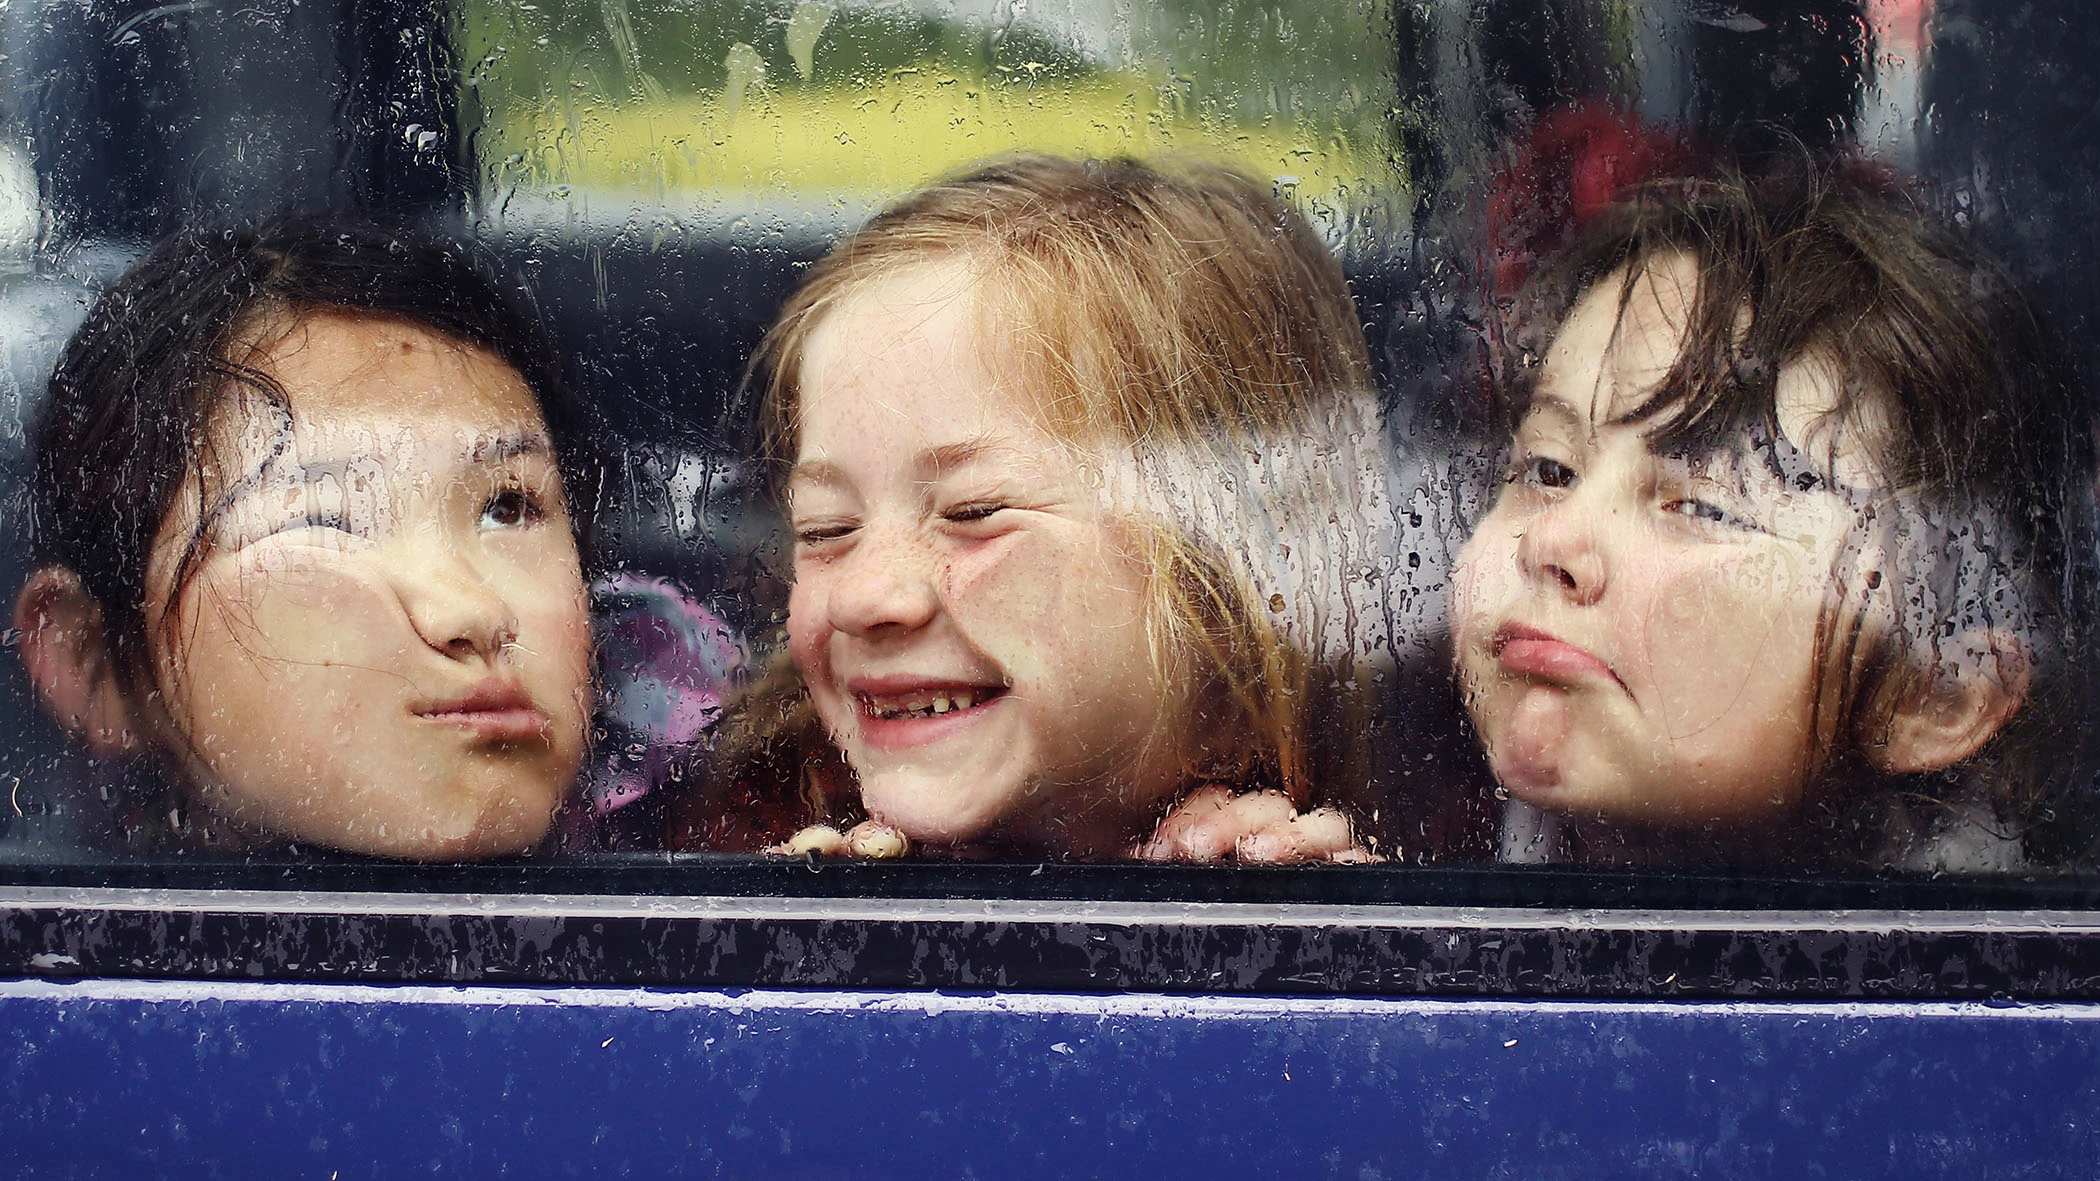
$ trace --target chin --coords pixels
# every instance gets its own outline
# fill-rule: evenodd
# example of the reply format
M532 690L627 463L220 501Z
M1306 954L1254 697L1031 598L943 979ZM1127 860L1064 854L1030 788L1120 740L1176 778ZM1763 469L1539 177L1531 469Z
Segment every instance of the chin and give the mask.
M894 775L862 780L861 801L871 817L898 830L916 843L936 846L968 844L994 836L1010 810L1003 793L989 793L956 786L953 776L936 781L918 780Z

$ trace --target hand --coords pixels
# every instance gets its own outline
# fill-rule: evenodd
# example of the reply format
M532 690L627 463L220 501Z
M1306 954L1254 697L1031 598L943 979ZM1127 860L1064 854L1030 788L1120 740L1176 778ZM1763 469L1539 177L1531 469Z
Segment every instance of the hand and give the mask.
M1133 858L1152 861L1217 862L1232 859L1244 864L1366 863L1383 860L1356 842L1350 821L1334 807L1320 807L1301 813L1285 794L1272 790L1238 794L1218 784L1196 789L1162 820L1151 839L1132 851Z
M815 825L803 828L787 841L764 849L766 853L801 857L812 853L828 856L846 856L875 859L890 859L903 856L910 851L909 839L898 830L874 820L867 820L844 833L829 825Z

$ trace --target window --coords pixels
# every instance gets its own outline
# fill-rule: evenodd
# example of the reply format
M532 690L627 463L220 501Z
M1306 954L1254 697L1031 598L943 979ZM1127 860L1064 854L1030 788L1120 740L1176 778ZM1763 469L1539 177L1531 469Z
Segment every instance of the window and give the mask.
M45 588L12 634L0 734L6 961L28 971L369 979L1704 996L2088 996L2096 889L2087 615L2099 596L2084 309L2092 299L2077 69L2100 21L2042 1L1985 11L1945 0L1709 7L1574 2L998 4L463 0L459 5L62 6L0 11L0 473L18 510L0 528L0 582ZM460 244L548 326L601 462L572 447L530 348L470 327L486 365L400 310L313 327L292 295L228 322L274 387L171 438L245 477L101 487L84 538L139 536L138 663L78 661L77 638L132 627L85 580L37 582L73 512L48 513L30 445L54 363L95 300L171 232L298 209L376 216ZM899 197L996 158L1055 221L1069 178L1200 196L1153 212L1185 292L1064 246L955 244L864 277L816 263ZM1128 857L1163 813L1250 787L1352 825L1354 864L1150 863ZM380 669L396 650L348 590L313 591L338 560L407 603L398 624L508 671L414 703L398 732L298 670ZM382 818L430 765L404 733L458 726L499 759L510 815ZM1339 320L1287 309L1230 353L1240 310L1172 336L1181 296L1242 310L1272 272L1299 296L1333 265L1354 304ZM318 431L340 357L383 346L410 401ZM1194 376L1143 385L1166 340L1219 350L1226 412L1175 407ZM901 832L902 859L757 853L807 824ZM1022 717L921 792L933 730ZM796 338L762 353L766 331L811 276L846 274ZM1142 157L1156 173L1065 172L1018 156ZM308 691L333 710L307 746L272 728ZM377 779L330 779L325 752L398 762ZM937 614L927 647L880 647L913 610ZM204 695L262 663L277 671L247 698ZM87 670L55 707L38 659ZM1277 261L1229 236L1242 222L1272 232ZM504 597L558 566L574 589ZM195 568L151 564L170 536L190 547ZM157 595L182 576L220 599Z

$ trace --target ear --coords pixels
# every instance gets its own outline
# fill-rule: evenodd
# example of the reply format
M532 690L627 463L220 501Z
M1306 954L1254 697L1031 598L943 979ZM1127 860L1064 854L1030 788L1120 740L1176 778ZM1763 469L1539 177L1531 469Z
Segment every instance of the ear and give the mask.
M2026 645L2009 630L1991 628L1963 632L1942 649L1956 653L1951 659L1943 658L1896 705L1881 740L1862 743L1868 760L1879 770L1894 773L1915 773L1942 769L1960 762L1980 750L2025 703L2031 681L2032 661Z
M17 598L13 617L26 670L45 708L68 732L83 737L95 754L105 757L133 753L141 744L133 709L122 688L104 632L101 608L72 568L46 566L32 573Z

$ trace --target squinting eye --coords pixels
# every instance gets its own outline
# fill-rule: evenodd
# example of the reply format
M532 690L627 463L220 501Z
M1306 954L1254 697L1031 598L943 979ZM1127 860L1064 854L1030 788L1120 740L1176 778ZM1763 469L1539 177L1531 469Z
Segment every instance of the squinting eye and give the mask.
M846 522L827 522L794 526L794 536L797 543L805 546L818 545L845 537L854 531L855 526Z
M480 523L482 528L499 529L515 528L538 522L545 518L545 508L536 497L521 489L506 489L492 495L483 508Z
M1008 507L1000 503L988 501L984 502L972 502L949 509L942 513L943 519L957 523L966 523L983 521Z

